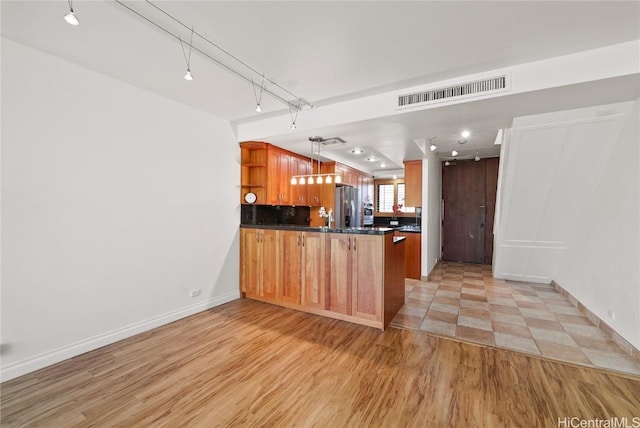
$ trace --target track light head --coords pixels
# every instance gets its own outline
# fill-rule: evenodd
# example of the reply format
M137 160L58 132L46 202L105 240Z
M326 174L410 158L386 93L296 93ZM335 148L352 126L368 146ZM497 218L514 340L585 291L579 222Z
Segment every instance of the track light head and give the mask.
M295 122L292 122L291 126L290 127L291 130L295 130L296 129L296 125Z
M259 102L256 106L256 112L262 112L262 109L260 104Z
M457 157L458 153L456 150L452 150L452 151L451 155L455 157L456 155Z
M184 74L184 79L188 81L192 81L193 80L193 76L189 69L187 69L187 71L185 75Z
M481 159L477 153L476 154L476 155L474 159L476 162L481 160Z
M430 147L430 151L432 151L432 152L436 150L437 148L438 147L434 144L431 144Z
M79 24L79 20L75 14L74 15L73 9L70 9L70 13L69 11L64 17L64 20L69 24L73 26L78 26Z

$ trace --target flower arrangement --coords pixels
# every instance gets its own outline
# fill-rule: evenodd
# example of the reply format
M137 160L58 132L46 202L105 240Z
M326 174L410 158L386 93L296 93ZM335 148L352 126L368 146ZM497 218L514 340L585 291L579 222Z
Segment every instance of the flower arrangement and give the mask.
M403 206L403 204L393 204L392 208L395 215L397 215L401 213L402 212L401 210Z
M327 212L324 207L320 207L319 212L319 214L320 218L324 218L325 226L328 226L332 215L332 209L328 209L330 210Z

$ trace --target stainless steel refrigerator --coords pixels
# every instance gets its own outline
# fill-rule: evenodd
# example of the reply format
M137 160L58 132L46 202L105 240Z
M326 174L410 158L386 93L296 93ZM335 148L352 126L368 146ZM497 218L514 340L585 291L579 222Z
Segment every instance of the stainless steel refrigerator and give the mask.
M335 228L357 227L361 227L360 205L358 195L358 189L347 185L337 185L335 193Z

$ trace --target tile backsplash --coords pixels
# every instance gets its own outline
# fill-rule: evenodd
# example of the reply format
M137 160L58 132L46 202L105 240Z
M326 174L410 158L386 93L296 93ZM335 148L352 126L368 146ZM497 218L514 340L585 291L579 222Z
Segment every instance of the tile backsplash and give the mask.
M259 205L255 205L241 204L241 224L264 225L297 225L308 226L310 221L310 207L306 206L299 206L293 207L289 206Z

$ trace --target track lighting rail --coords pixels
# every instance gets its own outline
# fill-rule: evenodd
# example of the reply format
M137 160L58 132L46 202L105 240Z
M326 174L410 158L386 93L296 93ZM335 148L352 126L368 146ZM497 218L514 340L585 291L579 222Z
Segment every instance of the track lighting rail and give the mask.
M252 72L258 75L260 79L264 79L258 87L264 92L286 105L291 109L298 111L304 106L310 108L314 107L310 102L294 94L276 83L257 70L247 64L196 31L193 31L193 33L228 56L235 61ZM220 66L253 86L256 85L255 80L232 68L220 60L215 58L203 50L193 45L193 42L187 43L179 36L126 4L120 0L114 0L115 2L150 24L189 47ZM145 1L147 3L180 25L192 32L192 27L188 26L159 7L148 0ZM265 86L265 81L274 87L291 96L293 100L289 100Z

